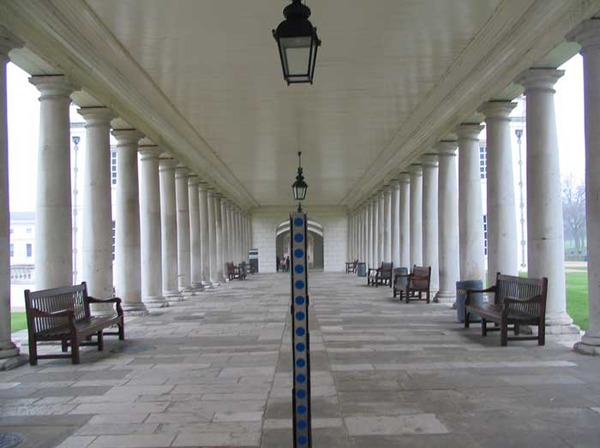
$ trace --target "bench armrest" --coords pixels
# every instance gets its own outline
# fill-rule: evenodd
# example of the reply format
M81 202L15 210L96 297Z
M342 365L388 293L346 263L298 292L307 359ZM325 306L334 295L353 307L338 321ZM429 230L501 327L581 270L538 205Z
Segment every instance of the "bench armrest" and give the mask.
M116 307L117 314L120 316L123 314L122 307L121 308L122 299L118 297L101 298L97 298L90 296L88 296L84 299L89 303L114 303Z

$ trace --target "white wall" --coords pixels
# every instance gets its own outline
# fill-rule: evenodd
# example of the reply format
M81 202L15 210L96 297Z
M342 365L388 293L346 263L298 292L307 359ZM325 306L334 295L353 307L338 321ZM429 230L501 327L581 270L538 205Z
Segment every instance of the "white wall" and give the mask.
M309 220L314 221L323 226L324 264L324 272L344 272L347 255L348 214L345 207L307 207L306 212ZM270 272L275 272L276 248L276 229L279 224L289 219L290 209L286 207L261 207L251 211L252 219L252 247L258 249L259 257L259 272L263 273Z

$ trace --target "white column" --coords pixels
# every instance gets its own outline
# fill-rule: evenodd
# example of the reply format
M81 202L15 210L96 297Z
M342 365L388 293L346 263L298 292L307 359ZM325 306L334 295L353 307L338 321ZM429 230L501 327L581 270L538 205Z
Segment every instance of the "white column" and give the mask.
M229 204L227 198L223 197L222 196L220 205L221 209L222 231L222 263L225 268L226 263L230 261L229 250L229 239L231 235L231 232L229 228L228 217L228 210Z
M190 247L190 271L191 285L194 290L203 290L202 278L202 244L201 223L199 203L199 178L194 174L188 175L188 181L187 185L188 189L189 219Z
M439 243L439 260L440 284L436 299L441 302L454 302L456 295L456 283L459 279L459 240L458 217L458 195L456 153L456 142L450 141L441 141L437 147L439 156L438 213Z
M142 301L141 282L140 212L139 201L138 166L138 142L144 135L135 129L113 130L113 135L117 140L117 171L115 231L115 263L114 274L116 295L123 300L123 311L134 315L147 313L146 307Z
M485 267L485 257L483 219L483 208L481 186L479 146L479 133L483 130L483 126L476 124L461 124L457 129L459 152L458 156L459 166L459 179L458 198L459 210L460 274L460 280L480 280L484 283Z
M386 262L392 262L392 244L391 240L392 226L392 194L390 186L386 186L383 191L384 199L383 206L384 204L384 222L383 226L384 236L384 257L383 257ZM394 267L398 267L395 264Z
M497 272L510 275L518 275L518 248L516 216L516 206L511 141L510 119L509 115L517 103L506 101L494 101L485 103L479 110L485 115L486 122L487 192L487 229L488 251L488 285L494 285L496 278Z
M140 205L141 261L142 300L148 308L156 308L168 306L168 303L163 295L162 281L161 228L160 192L159 187L159 157L161 150L155 145L139 147L140 159Z
M392 262L392 189L389 185L385 185L383 192L383 257L385 261ZM398 267L395 264L394 267Z
M378 236L378 263L389 260L385 260L385 231L384 233L385 225L385 219L384 210L385 206L384 195L384 191L380 190L377 195L378 215L378 224L377 228Z
M423 184L423 173L422 166L418 164L414 164L410 166L410 254L411 264L415 264L419 266L423 266L423 229L422 210L423 200L422 196Z
M70 285L73 283L72 262L72 228L70 154L70 130L69 107L71 101L69 95L77 88L63 76L35 76L30 78L30 82L40 90L40 118L37 181L36 224L36 236L34 249L36 290Z
M392 260L394 267L401 267L400 250L400 184L399 180L393 180L392 183L392 199L391 197L392 205L391 217L392 233L391 239L392 245Z
M378 212L377 201L376 197L372 197L370 205L370 215L371 227L370 231L371 249L371 267L375 268L379 266L380 261L378 258L378 239L377 235L378 221Z
M213 189L209 187L207 195L208 199L207 203L208 207L208 211L207 215L208 221L208 231L209 239L208 243L209 253L209 277L212 284L218 287L219 283L219 280L217 272L217 244L216 227L215 204L215 193ZM238 244L239 246L239 239Z
M575 344L575 350L582 353L600 355L600 178L597 174L600 170L600 113L600 24L598 20L590 20L585 22L572 34L568 36L568 40L574 40L580 43L583 58L584 78L586 158L586 216L588 255L588 270L589 326L580 342Z
M111 204L111 175L110 122L114 115L109 109L103 107L79 108L79 112L86 122L86 154L83 175L82 246L82 270L83 278L87 283L88 293L92 296L102 298L111 297L113 293L112 225ZM112 313L113 305L93 305L93 310L97 313L101 314Z
M546 323L550 333L573 332L572 320L566 310L566 299L563 221L559 161L559 156L554 107L554 84L565 72L561 70L551 69L532 69L525 72L517 81L525 87L526 102L527 168L527 197L528 275L532 277L548 277L548 290L546 314Z
M207 184L200 182L198 185L199 207L201 244L201 251L202 285L206 287L212 287L212 284L210 280L210 255L209 232L208 200L207 188Z
M439 288L439 269L438 218L438 155L430 154L422 157L423 171L423 266L431 266L431 290L436 292Z
M216 270L217 280L223 284L225 282L224 273L224 267L225 263L224 258L224 244L223 223L222 214L221 197L220 193L215 193L214 197L215 217L216 252Z
M176 166L175 177L176 205L177 241L177 259L178 287L179 291L189 295L194 293L191 286L191 257L190 224L189 195L188 187L189 173L187 168L181 164Z
M165 155L159 162L160 206L161 232L162 277L163 295L168 302L174 302L184 300L179 290L178 279L177 233L177 220L176 197L175 172L177 164L176 160Z
M8 147L7 102L7 90L6 67L9 60L8 53L13 48L22 46L17 39L8 37L4 29L0 27L0 370L16 367L19 363L19 350L11 340L11 315L10 292L10 230L9 197Z
M400 211L399 215L400 227L400 262L399 267L406 267L410 270L412 266L410 256L410 176L406 173L401 173L399 178L400 182Z

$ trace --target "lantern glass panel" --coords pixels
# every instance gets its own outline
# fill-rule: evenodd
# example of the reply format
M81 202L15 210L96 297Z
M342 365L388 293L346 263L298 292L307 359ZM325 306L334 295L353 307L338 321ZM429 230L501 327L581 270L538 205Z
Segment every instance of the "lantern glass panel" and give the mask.
M308 76L311 62L310 60L311 52L312 36L303 36L301 37L280 38L280 42L284 55L284 65L286 73L293 77L300 76Z

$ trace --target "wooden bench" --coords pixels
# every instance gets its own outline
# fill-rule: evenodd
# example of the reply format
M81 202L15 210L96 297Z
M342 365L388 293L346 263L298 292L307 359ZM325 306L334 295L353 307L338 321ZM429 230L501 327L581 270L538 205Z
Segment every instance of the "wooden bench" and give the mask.
M367 284L373 286L383 285L386 284L392 287L392 282L393 262L382 262L379 268L370 268L368 272L367 279Z
M427 267L414 265L411 273L407 274L399 273L395 274L393 285L393 298L399 293L399 299L401 302L404 296L408 304L411 299L416 300L424 300L428 303L430 303L430 290L431 268L430 266Z
M228 280L239 279L239 268L232 262L227 262L226 264L226 268Z
M539 345L545 345L545 316L548 278L524 278L497 273L497 280L495 285L486 289L476 290L468 289L466 293L464 317L464 327L469 328L469 316L471 312L481 316L482 335L486 336L488 331L501 331L501 346L506 346L508 340L537 340ZM533 325L538 326L538 336L520 336L520 325ZM481 303L471 303L471 297L477 293L493 294L493 300ZM508 338L508 325L512 325L515 337ZM488 321L494 322L495 326L491 329L486 326Z
M30 365L37 365L38 359L57 358L71 358L73 364L79 364L80 360L79 349L81 345L97 345L99 351L103 350L103 329L117 325L118 331L104 333L108 335L118 335L120 340L124 340L124 321L120 298L99 299L88 296L86 282L79 285L35 291L25 290L25 301L29 340L29 359ZM63 354L50 354L38 355L37 350L38 341L61 341ZM114 310L111 314L94 316L90 312L91 303L106 304L114 304ZM71 345L71 354L65 354ZM95 334L96 342L91 341Z
M358 264L358 259L353 260L355 261L350 262L346 262L346 273L356 273Z

